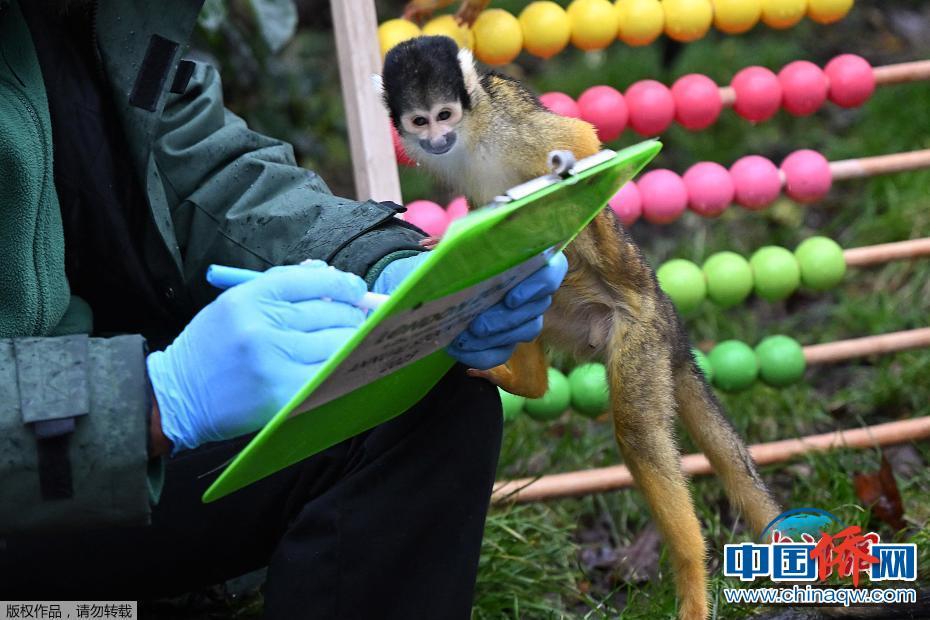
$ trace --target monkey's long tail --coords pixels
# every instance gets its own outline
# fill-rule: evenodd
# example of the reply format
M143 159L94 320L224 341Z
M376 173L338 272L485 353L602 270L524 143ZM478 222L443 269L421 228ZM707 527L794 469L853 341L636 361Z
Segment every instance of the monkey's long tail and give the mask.
M765 484L760 477L744 443L725 416L719 403L693 363L689 362L675 372L675 390L679 414L685 427L698 446L705 454L722 481L732 504L742 512L757 535L782 511L769 494Z

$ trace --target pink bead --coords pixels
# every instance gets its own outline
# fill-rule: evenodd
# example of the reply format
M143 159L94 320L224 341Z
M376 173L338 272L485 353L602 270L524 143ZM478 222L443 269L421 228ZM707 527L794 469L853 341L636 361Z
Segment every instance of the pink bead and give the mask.
M787 65L779 72L778 77L783 93L783 106L790 113L797 116L804 116L812 114L819 109L827 97L828 85L827 79L823 71L816 65L807 61L795 61Z
M730 82L736 96L734 110L741 116L753 122L766 120L774 115L778 110L781 104L782 92L779 80L773 72L766 68L758 66L752 66L739 71Z
M726 168L719 164L712 162L701 162L690 167L682 177L687 190L690 209L705 217L715 217L722 213L733 200L735 189L730 174Z
M442 236L449 224L449 220L445 211L441 206L431 201L425 200L416 200L406 205L407 211L402 215L405 221L418 227L431 236Z
M413 166L417 163L409 157L406 153L397 130L393 123L391 126L392 140L396 159L399 164L405 166Z
M718 86L709 77L699 74L689 74L678 79L671 88L671 93L675 103L676 117L679 124L692 131L703 129L713 124L718 118L722 108L722 104Z
M875 78L871 65L862 57L851 54L844 54L834 58L826 65L824 70L829 83L829 99L841 107L850 108L860 106L870 98L875 88Z
M781 189L781 182L779 171L771 161L763 157L755 155L749 155L738 160L731 166L729 171L734 185L736 202L749 209L754 210L765 208L778 197Z
M577 105L582 119L594 125L597 130L599 139L603 142L608 142L618 137L623 131L626 125L628 117L628 110L622 94L615 89L605 85L589 87L578 98Z
M643 80L635 83L629 87L624 96L629 112L629 122L634 131L646 137L658 135L667 129L675 117L675 103L670 91L666 86L654 80Z
M640 192L635 182L629 181L609 200L609 204L612 210L621 221L625 227L631 226L640 216L642 212L642 202Z
M540 101L546 108L555 113L564 116L575 118L581 118L580 112L577 104L571 97L564 93L558 92L548 92L539 96Z
M464 196L460 196L455 198L447 205L446 212L450 222L463 217L468 214L469 208L466 200Z
M829 164L825 157L816 151L806 149L802 149L789 154L780 165L785 177L785 191L793 199L802 203L815 202L824 196L829 190L832 184L832 177Z
M657 169L647 173L641 177L637 184L641 196L643 217L651 223L660 224L670 223L678 218L686 208L688 197L687 191L684 183L678 175L668 169Z

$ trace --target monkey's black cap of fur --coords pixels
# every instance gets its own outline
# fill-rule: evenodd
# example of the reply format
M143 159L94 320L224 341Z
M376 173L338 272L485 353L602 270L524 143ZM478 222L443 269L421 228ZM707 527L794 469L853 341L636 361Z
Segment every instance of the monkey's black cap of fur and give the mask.
M400 115L405 111L415 108L426 108L439 101L460 101L464 109L470 109L470 102L458 58L458 47L451 38L444 36L421 36L403 42L392 48L386 55L382 75L385 103L396 126L400 126Z

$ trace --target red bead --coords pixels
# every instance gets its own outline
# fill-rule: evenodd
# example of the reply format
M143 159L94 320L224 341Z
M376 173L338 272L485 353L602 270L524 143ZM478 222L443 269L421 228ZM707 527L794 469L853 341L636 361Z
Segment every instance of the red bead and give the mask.
M675 103L670 91L666 86L654 80L642 80L631 85L624 95L629 112L629 122L634 131L646 137L658 135L667 129L675 117Z
M447 206L446 211L448 218L450 222L465 216L470 211L466 200L464 196L458 196L451 201Z
M595 126L599 139L603 142L608 142L620 136L627 123L628 115L628 109L622 94L615 89L605 85L589 87L579 97L577 103L581 118Z
M407 155L396 127L392 124L391 126L392 140L396 159L399 164L405 166L413 166L417 163Z
M609 205L618 218L620 219L624 226L629 227L639 218L642 212L642 202L639 190L635 182L629 180L609 201Z
M790 63L779 72L778 77L783 93L783 107L790 113L797 116L807 116L818 110L826 99L828 88L828 81L823 71L816 65L808 61L801 60Z
M676 119L678 123L690 130L700 130L712 125L718 118L722 108L722 104L718 86L709 77L699 74L689 74L678 79L671 88L671 93L675 103Z
M829 190L832 184L832 176L828 162L824 156L814 150L802 149L789 154L781 164L781 169L785 177L785 192L793 199L802 203L815 202L824 196Z
M781 189L781 179L778 170L771 161L763 157L755 155L750 155L737 160L730 168L730 174L734 185L735 195L735 201L746 208L754 210L765 208L777 198Z
M418 227L429 235L438 237L444 234L449 223L449 220L445 210L439 205L431 201L425 200L416 200L406 205L407 209L402 215L404 220Z
M730 174L726 168L719 164L712 162L700 162L689 168L682 178L687 190L690 209L705 217L715 217L722 213L733 200L735 189Z
M580 112L577 104L571 97L564 93L558 92L547 92L539 96L540 101L546 108L555 113L564 116L575 118L581 118Z
M734 110L741 116L753 122L766 120L774 115L778 110L781 104L782 94L781 86L778 79L774 73L765 67L753 66L742 70L735 75L731 83L736 95Z
M677 219L686 208L688 199L687 191L683 181L678 175L668 169L655 169L643 175L637 183L642 202L642 209L643 217L648 221L655 224L662 224L669 223Z
M862 57L851 54L844 54L834 58L826 65L824 70L829 83L829 97L831 101L842 107L849 108L860 106L870 98L875 88L875 78L871 65Z

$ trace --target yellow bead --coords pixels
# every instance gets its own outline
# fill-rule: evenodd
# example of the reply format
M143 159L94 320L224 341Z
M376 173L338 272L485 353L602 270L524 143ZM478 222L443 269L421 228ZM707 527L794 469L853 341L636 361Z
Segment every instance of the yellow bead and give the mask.
M473 26L475 41L474 51L477 58L484 63L491 65L501 65L509 63L519 55L523 44L523 35L519 20L503 9L489 9L480 14Z
M572 32L571 37L572 44L578 48L587 51L597 50L607 47L617 37L617 15L613 7L608 0L574 0L567 9L567 13L570 19Z
M474 47L474 35L470 28L460 26L452 15L442 15L431 20L422 28L422 35L436 35L447 36L453 39L460 48L463 47L470 49Z
M547 0L540 0L531 3L520 13L519 20L523 33L524 47L529 53L542 58L550 58L564 49L570 40L571 34L571 22L565 10L554 2Z
M713 9L709 0L664 0L662 3L665 15L665 32L670 38L683 42L690 42L702 38L708 30L713 20Z
M763 0L762 5L762 21L771 28L782 29L790 28L798 23L804 16L807 10L807 0Z
M652 43L663 31L665 23L664 11L659 0L617 0L615 7L618 18L618 38L628 45L633 46L643 46Z
M382 57L384 57L391 48L403 41L420 36L420 30L418 26L412 22L407 20L398 18L386 21L379 26L378 31L378 36Z
M809 0L808 15L813 21L823 24L829 24L837 21L843 18L850 11L854 4L854 0Z
M748 31L759 21L762 11L761 0L713 0L714 16L714 25L720 31L729 34L738 34Z

